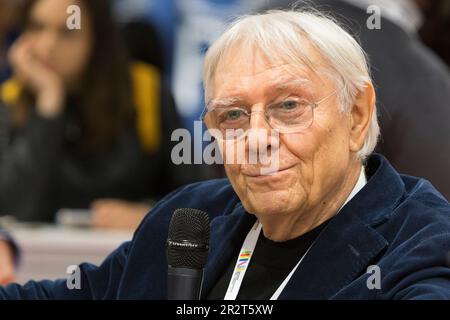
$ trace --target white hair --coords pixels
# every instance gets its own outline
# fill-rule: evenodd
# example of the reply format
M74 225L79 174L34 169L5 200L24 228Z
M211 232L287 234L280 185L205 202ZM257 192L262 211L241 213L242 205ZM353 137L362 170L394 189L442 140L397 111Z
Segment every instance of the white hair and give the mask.
M287 62L302 67L306 66L316 74L316 69L308 56L307 47L312 45L318 52L327 65L327 73L336 83L336 87L342 89L338 91L341 111L348 112L351 108L357 94L368 84L372 83L365 53L353 37L342 28L331 18L316 11L310 10L294 11L272 10L261 14L246 15L237 19L229 27L209 49L205 57L203 74L206 103L213 95L211 86L214 82L215 71L226 55L237 46L259 49L269 61ZM363 146L356 155L362 160L372 153L377 143L379 130L375 105L371 121Z

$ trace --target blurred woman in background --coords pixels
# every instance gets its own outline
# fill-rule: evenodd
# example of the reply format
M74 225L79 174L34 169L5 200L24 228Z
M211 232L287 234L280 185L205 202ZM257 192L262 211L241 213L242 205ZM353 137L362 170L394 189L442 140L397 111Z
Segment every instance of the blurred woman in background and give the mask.
M11 72L7 58L7 52L12 42L14 41L18 34L18 18L20 14L22 7L22 1L8 0L0 0L0 84L9 77Z
M112 18L109 1L105 0L36 0L27 2L24 18L24 32L14 44L9 53L14 76L2 86L3 103L0 108L0 215L12 215L24 221L51 221L59 208L89 208L93 202L97 208L105 204L111 206L112 201L96 199L120 199L112 202L126 207L125 213L115 219L115 224L132 227L138 224L148 206L127 202L157 197L186 182L170 160L170 134L179 124L172 100L164 89L154 68L144 63L131 63L121 42L121 36ZM81 28L70 30L66 23L69 16L66 9L71 5L77 5L81 10ZM99 225L105 225L110 218L104 215L96 220Z

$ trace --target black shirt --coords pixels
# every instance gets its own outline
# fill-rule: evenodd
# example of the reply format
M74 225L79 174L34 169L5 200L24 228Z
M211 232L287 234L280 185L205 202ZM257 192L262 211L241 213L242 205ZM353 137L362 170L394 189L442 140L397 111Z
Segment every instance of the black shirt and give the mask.
M275 242L265 237L261 231L254 251L240 288L237 299L252 299L269 300L284 280L303 256L327 224L328 220L310 231L294 239L283 242ZM234 255L225 271L207 296L208 299L220 300L224 298L233 273L240 249Z

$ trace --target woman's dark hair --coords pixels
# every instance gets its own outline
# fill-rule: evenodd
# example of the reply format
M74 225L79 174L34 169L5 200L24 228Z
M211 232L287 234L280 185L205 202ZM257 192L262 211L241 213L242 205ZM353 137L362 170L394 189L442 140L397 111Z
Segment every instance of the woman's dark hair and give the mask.
M88 149L107 147L123 129L129 127L134 124L134 111L132 100L128 58L122 40L122 36L113 18L110 0L78 0L83 10L87 10L91 22L92 42L92 49L90 58L80 80L80 88L78 96L74 98L75 104L79 111L81 118L81 124L84 132L82 146ZM24 28L26 29L31 10L36 2L41 0L30 0L26 5L23 18ZM21 101L29 101L25 104L29 110L33 103L32 95L24 90Z

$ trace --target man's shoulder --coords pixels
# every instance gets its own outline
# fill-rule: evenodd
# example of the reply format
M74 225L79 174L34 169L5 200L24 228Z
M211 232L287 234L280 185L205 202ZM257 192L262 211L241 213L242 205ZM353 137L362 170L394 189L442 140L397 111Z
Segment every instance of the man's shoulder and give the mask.
M448 299L450 292L447 280L450 275L448 267L449 262L450 234L450 204L436 190L429 182L423 179L415 179L414 184L408 185L414 181L408 177L407 182L404 177L406 193L393 211L387 223L377 227L378 231L384 236L388 243L388 247L381 261L377 263L384 273L383 281L381 285L380 297L384 299Z
M433 248L432 250L426 250L422 252L423 258L427 256L435 258L438 257L443 261L448 251L440 251L441 246L450 246L450 204L427 180L423 179L406 176L402 176L402 179L405 184L405 193L393 210L386 224L382 224L377 228L389 242L388 254L390 253L397 257L416 256L411 254L413 250L417 250L422 247Z
M428 225L435 225L445 230L450 234L450 205L446 198L428 181L425 179L402 175L402 179L405 185L405 194L397 209L410 218L415 220L419 226L422 223Z
M359 215L365 222L373 227L380 235L384 237L388 245L387 254L396 259L405 254L412 248L419 246L428 241L435 241L436 245L446 242L450 244L450 204L440 192L426 179L400 174L393 168L385 158L380 155L374 155L367 161L367 167L371 175L366 188L362 192L362 203L358 209ZM441 252L432 251L427 254L441 254Z
M401 224L411 222L412 225L419 228L423 225L435 224L450 229L450 205L446 198L426 179L403 174L399 174L386 158L379 154L374 154L367 160L366 167L366 174L368 171L370 176L365 192L362 197L363 202L370 207L375 207L376 212L382 212L373 218L372 213L368 214L369 218L365 220L370 224L387 221L392 224Z

